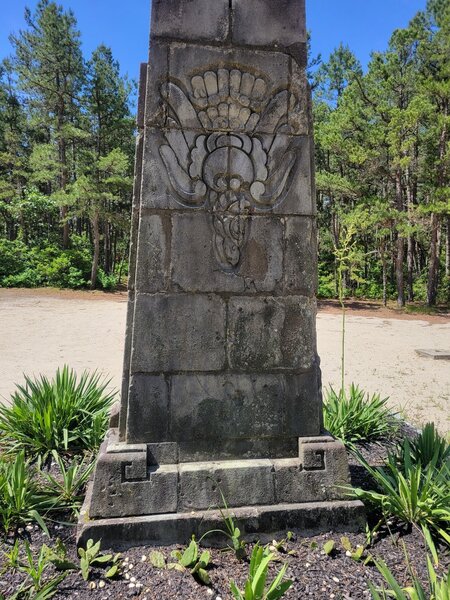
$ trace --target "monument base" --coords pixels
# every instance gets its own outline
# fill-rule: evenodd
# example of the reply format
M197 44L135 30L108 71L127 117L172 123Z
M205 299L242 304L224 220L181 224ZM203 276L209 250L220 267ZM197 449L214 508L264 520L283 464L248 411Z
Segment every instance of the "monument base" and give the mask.
M118 441L118 430L114 428L109 431L101 449L93 481L89 488L79 522L78 539L81 544L90 538L100 539L108 546L186 543L194 533L198 538L209 530L223 527L223 516L218 508L223 506L222 493L230 510L235 516L244 535L253 538L290 529L308 533L338 529L353 532L364 525L364 507L359 501L347 501L344 487L350 482L346 451L342 443L327 435L299 439L298 457L273 459L259 458L194 462L178 462L177 443L140 444L132 445Z
M96 541L101 540L103 548L114 548L120 550L135 546L156 545L187 544L193 535L198 539L207 532L216 529L224 529L223 515L219 510L202 511L187 513L173 513L140 517L131 517L90 520L87 517L91 487L81 512L77 533L77 543L84 547L89 539ZM365 527L365 506L359 501L335 501L333 502L319 502L243 507L229 510L238 523L243 539L252 542L259 540L263 543L285 536L287 531L293 531L306 536L328 531L357 532ZM201 543L206 546L222 546L227 542L223 535L215 533L204 538Z

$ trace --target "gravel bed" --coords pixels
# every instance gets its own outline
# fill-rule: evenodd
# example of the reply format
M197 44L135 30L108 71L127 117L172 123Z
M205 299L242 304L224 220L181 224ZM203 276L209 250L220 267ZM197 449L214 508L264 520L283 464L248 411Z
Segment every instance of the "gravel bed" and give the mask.
M379 587L383 581L373 563L363 564L368 554L384 560L402 585L410 584L410 575L405 560L405 549L416 574L425 582L427 578L425 545L421 533L415 529L383 527L360 561L353 560L342 546L341 537L347 535L353 547L366 544L365 534L338 534L331 532L317 536L305 538L299 535L284 544L285 552L278 554L278 562L274 562L269 570L273 577L284 561L288 563L287 576L295 582L285 595L286 599L362 599L371 597L367 584L370 580ZM78 571L70 572L59 587L55 599L103 600L136 597L142 600L171 600L232 599L229 582L232 578L242 590L248 571L248 560L238 561L233 553L216 549L211 549L211 564L208 570L212 583L210 587L202 586L187 572L155 568L148 559L153 547L131 548L121 554L122 572L119 578L111 580L105 578L103 569L93 569L89 582L85 582ZM54 545L57 537L66 544L69 557L76 560L75 530L73 526L54 524L50 529L51 536L50 541L36 526L30 526L20 534L30 541L32 550L37 553L42 544ZM0 542L0 597L13 595L24 580L24 574L10 569L5 571L3 553L10 550L12 542L11 538ZM371 444L358 448L371 464L381 464L390 445ZM352 483L359 486L369 485L369 481L355 460L350 457ZM438 571L443 573L450 564L449 554L441 551L441 560ZM335 549L329 557L323 550L323 544L331 539L335 540ZM158 548L168 559L172 550L182 547L173 546ZM402 435L415 436L413 429L403 428ZM52 565L47 572L49 576L55 571Z

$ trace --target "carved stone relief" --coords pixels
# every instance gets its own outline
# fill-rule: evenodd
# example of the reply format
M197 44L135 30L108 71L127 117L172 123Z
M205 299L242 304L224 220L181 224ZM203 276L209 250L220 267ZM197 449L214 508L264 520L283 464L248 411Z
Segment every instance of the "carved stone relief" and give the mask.
M177 84L171 81L164 85L161 92L168 108L169 128L165 134L166 142L159 150L179 203L191 207L209 207L213 216L213 240L218 265L225 271L234 271L239 265L248 235L251 215L254 211L268 210L283 200L296 159L296 153L289 148L287 119L289 108L296 104L296 98L285 89L272 96L265 78L240 70L217 69L194 75L190 82L191 90L184 90Z

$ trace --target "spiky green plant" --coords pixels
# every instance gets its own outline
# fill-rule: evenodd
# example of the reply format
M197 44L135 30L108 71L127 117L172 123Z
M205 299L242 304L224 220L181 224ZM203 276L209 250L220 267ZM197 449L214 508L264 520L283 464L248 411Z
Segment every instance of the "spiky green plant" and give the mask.
M432 561L430 555L427 553L427 572L428 578L427 585L424 587L412 568L407 554L405 549L405 555L407 566L411 581L410 585L406 587L402 587L383 560L379 560L375 561L375 565L387 584L388 588L385 586L377 589L371 582L368 582L369 587L373 600L386 600L389 598L393 598L397 600L450 600L450 567L447 571L446 576L438 577Z
M85 450L97 450L107 429L109 410L115 398L115 392L108 391L109 381L103 379L96 371L92 374L85 372L78 378L77 374L67 366L57 370L55 378L51 380L42 375L36 379L26 376L24 386L18 386L12 397L10 405L0 405L0 441L6 451L15 452L23 450L29 455L46 459L54 449L59 453L81 453Z
M386 467L371 467L359 452L355 451L356 455L361 463L371 475L377 486L377 490L364 490L360 488L351 489L350 493L380 511L385 519L393 517L407 524L435 532L450 545L450 537L448 530L450 523L450 471L447 464L443 464L440 470L423 469L420 463L415 464L408 454L404 463L399 466L395 454L389 454Z
M428 423L419 434L416 438L410 439L406 438L398 445L397 456L397 461L398 465L405 465L406 470L410 464L420 464L424 471L428 469L434 470L440 470L446 463L450 468L450 445L446 439L437 432L434 423Z
M357 385L351 384L348 394L343 388L338 393L331 387L324 392L324 426L333 435L348 445L356 442L377 440L394 435L398 428L398 423L387 404L389 398L383 398L378 394L369 395Z
M58 468L59 474L55 475L50 472L42 471L41 474L45 481L44 489L50 496L54 496L56 505L61 509L66 508L71 509L76 516L84 498L83 492L86 485L95 466L95 464L90 457L81 460L77 457L71 460L67 466L61 456L53 449L52 456Z
M282 597L285 593L292 585L293 581L288 579L284 579L288 564L284 564L271 583L267 583L269 565L275 558L275 554L271 553L266 549L256 544L253 549L250 562L249 571L249 576L246 582L244 590L240 590L232 580L230 584L231 591L235 600L277 600Z
M12 462L0 457L0 525L6 533L12 528L26 525L30 521L36 521L47 534L48 532L43 517L54 505L53 499L41 489L33 472L29 470L29 466L22 450Z

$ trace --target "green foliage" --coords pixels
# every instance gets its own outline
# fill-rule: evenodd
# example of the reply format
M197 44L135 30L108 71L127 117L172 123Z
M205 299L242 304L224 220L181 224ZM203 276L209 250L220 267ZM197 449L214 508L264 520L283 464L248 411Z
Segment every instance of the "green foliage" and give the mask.
M117 286L118 282L118 278L113 274L108 275L102 270L104 269L99 269L98 273L97 278L98 287L106 291L110 291L114 290Z
M324 421L325 429L348 445L357 442L368 442L392 436L397 432L398 424L387 405L388 398L383 398L378 394L370 395L352 383L348 393L342 389L338 393L331 387L325 391L324 400Z
M44 488L48 495L55 497L55 504L59 509L70 508L76 516L84 498L83 492L95 466L95 462L90 458L80 461L77 457L71 460L67 466L61 456L53 449L52 455L55 462L58 466L59 474L55 476L48 472L42 470L42 476L46 479L46 484Z
M52 562L52 557L55 552L45 544L42 545L37 556L33 555L29 544L26 540L24 547L25 560L20 559L20 545L19 540L16 540L10 553L6 557L6 562L5 569L10 568L20 571L26 575L25 581L20 585L18 590L7 600L46 600L54 596L58 590L58 585L62 582L66 575L64 573L59 575L47 577L46 573Z
M35 473L30 469L30 465L25 460L24 452L20 451L12 462L0 455L0 524L5 533L14 528L25 525L31 521L36 522L48 535L48 531L43 519L46 513L54 507L54 499L43 490L37 482Z
M80 453L86 450L95 450L99 447L107 428L110 407L114 401L115 393L108 391L109 381L103 379L96 371L92 374L85 372L79 377L67 365L58 369L55 378L51 380L44 376L34 379L25 375L25 385L19 385L13 394L9 405L0 405L0 429L2 446L11 452L23 450L34 457L41 456L44 460L54 450L60 453Z
M258 544L256 544L253 549L250 562L249 571L249 576L242 592L232 580L230 584L231 591L235 600L276 600L282 597L291 586L293 581L284 579L288 564L284 564L271 583L267 583L268 570L270 562L274 560L275 555L269 552Z
M27 246L19 240L12 242L8 240L0 238L0 285L3 285L3 280L8 277L12 277L20 274L23 270L24 264L26 263L28 251Z
M182 552L178 550L171 551L171 556L177 562L168 562L162 552L158 551L151 552L150 557L150 561L155 568L177 570L182 572L189 571L197 581L205 585L210 585L211 581L207 571L210 561L210 555L209 551L203 551L200 555L199 550L199 546L193 535L189 546Z
M333 540L329 540L323 544L323 551L324 551L326 555L331 555L333 552L335 548L335 541Z
M450 445L446 439L437 432L434 423L428 423L419 434L416 438L408 439L406 437L398 447L396 455L397 464L400 468L404 467L404 472L407 472L412 465L420 465L423 471L429 470L438 471L442 469L445 465L450 466Z
M358 487L349 493L367 503L381 513L384 519L395 518L410 525L425 528L434 532L450 544L450 536L448 532L450 521L450 470L448 464L444 463L440 469L428 468L423 469L420 462L414 462L407 446L404 446L405 450L404 461L399 467L397 455L389 453L386 467L372 468L359 453L355 451L357 458L370 474L377 485L377 490L364 490Z
M20 553L20 544L18 539L14 539L14 543L9 552L2 551L4 563L3 569L0 573L0 575L3 574L9 570L16 571L20 565L20 559L19 561Z
M101 554L100 550L101 542L94 543L92 539L89 539L86 544L86 548L78 548L78 552L80 559L80 567L82 576L85 581L87 581L91 573L92 567L108 565L109 567L106 573L106 577L111 578L117 575L119 571L119 562L120 554L113 555L111 554Z
M177 550L171 551L171 556L177 560L177 563L168 563L167 568L174 568L180 570L189 570L192 575L201 583L209 586L211 582L208 572L206 570L210 562L210 555L209 551L203 551L199 556L199 548L194 536L193 536L189 545L183 553Z
M90 276L90 253L85 243L74 238L72 248L65 250L61 250L56 246L52 245L41 247L28 247L19 240L12 242L0 239L0 287L26 287L49 286L74 289L86 287Z
M335 281L334 274L330 273L323 273L319 266L319 275L317 297L327 299L335 298L336 294L336 286Z
M58 584L63 580L65 576L64 574L56 577L52 577L49 581L44 581L44 574L51 563L48 554L48 548L45 544L41 546L40 550L36 558L33 555L29 544L26 541L25 545L26 563L24 563L19 566L19 570L26 573L27 577L32 581L32 585L27 589L34 592L46 592L46 597L50 597L56 593Z
M411 585L405 588L400 585L384 561L380 560L375 561L376 567L383 577L388 587L378 589L370 582L368 582L369 587L373 600L386 600L393 597L397 600L450 600L450 567L447 571L447 574L439 578L434 567L429 554L427 554L427 559L428 589L424 588L411 565L405 549L405 554L409 575L411 579ZM429 547L429 551L433 550Z
M355 547L353 547L348 537L344 536L340 538L341 544L346 553L346 555L356 562L360 561L364 558L364 554L366 550L366 546L358 545ZM369 553L365 558L364 563L366 565L372 562L372 557Z
M364 555L367 549L367 546L358 545L355 547L353 547L349 538L345 536L340 538L340 543L346 555L356 562L362 561L364 558L364 565L370 564L373 560L371 554ZM323 546L323 550L325 554L329 556L333 556L336 552L337 548L335 540L331 539L325 542Z
M166 568L166 561L165 557L162 552L158 551L152 551L150 554L149 559L151 563L155 568L159 568L162 569Z
M202 537L200 541L205 537L213 533L222 533L232 543L226 548L234 552L237 559L242 560L246 555L246 544L241 536L241 532L235 521L235 520L231 512L229 511L227 503L223 493L218 484L213 480L214 484L219 490L223 503L223 507L219 507L220 512L226 529L220 529L207 531Z

